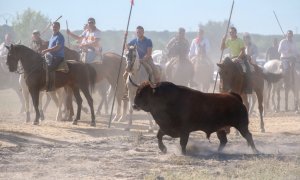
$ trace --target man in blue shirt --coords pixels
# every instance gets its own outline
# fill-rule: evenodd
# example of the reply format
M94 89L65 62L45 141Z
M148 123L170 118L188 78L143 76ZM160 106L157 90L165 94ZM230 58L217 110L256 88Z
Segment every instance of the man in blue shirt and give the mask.
M52 72L53 71L55 72L55 70L62 61L63 63L64 57L64 40L65 42L63 35L59 32L60 28L60 23L58 22L54 22L52 26L53 34L50 39L49 42L48 48L42 51L42 54L45 54L45 56L48 66L48 72ZM47 91L48 90L52 90L53 88L51 83L48 83ZM51 79L54 78L54 74L56 73L49 73ZM52 82L48 80L47 80L45 81Z
M155 82L159 82L160 80L160 76L158 71L153 62L152 56L152 51L153 45L151 39L148 38L144 36L144 29L142 26L138 26L136 29L137 38L134 39L130 41L127 45L127 50L129 46L136 46L137 48L138 56L140 60L141 64L143 64L148 73L154 76L154 80ZM126 79L127 76L128 75L124 75Z

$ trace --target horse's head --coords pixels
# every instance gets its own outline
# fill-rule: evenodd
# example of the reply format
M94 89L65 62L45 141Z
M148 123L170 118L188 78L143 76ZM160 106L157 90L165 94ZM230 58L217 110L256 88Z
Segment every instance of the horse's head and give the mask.
M232 61L231 59L227 57L222 62L217 64L217 65L219 68L220 80L221 78L222 83L220 83L220 88L222 92L228 92L228 91L233 89L233 83L236 76L240 76L239 75L237 71L236 65Z
M8 50L7 59L6 63L8 66L10 72L15 72L17 70L18 66L18 62L20 59L20 57L17 51L17 46L12 44L10 45L12 46L6 46L6 47Z
M140 66L138 65L139 61L137 59L137 53L136 46L130 46L126 55L127 58L127 62L126 71L131 72L135 69L138 69L134 67L136 66Z

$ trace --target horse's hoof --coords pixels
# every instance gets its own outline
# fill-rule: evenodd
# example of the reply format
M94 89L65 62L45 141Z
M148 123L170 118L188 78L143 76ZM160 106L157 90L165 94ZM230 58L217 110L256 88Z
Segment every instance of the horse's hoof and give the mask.
M265 133L265 129L264 128L260 130L262 131L260 132Z
M35 121L34 120L33 125L39 125L39 121Z
M40 119L42 120L46 119L45 118L43 111L41 111L40 114Z
M77 125L77 121L74 120L72 123L73 125Z
M94 121L90 123L90 126L95 127L96 127L96 125L95 121Z
M300 114L300 111L298 109L297 111L296 109L295 114Z

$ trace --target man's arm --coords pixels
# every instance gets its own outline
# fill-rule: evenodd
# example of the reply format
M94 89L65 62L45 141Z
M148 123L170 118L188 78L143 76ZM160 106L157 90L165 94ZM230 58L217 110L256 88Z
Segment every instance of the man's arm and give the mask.
M73 38L77 40L82 40L82 37L77 35L73 33L68 29L67 30L67 34L71 36Z

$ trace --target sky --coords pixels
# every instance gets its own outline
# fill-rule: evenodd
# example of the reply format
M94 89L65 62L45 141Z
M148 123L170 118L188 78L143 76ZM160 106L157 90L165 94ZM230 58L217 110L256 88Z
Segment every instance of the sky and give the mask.
M74 1L68 0L0 0L0 25L5 24L7 19L9 25L13 17L14 19L17 13L21 13L28 8L39 11L50 19L54 20L61 15L63 16L60 20L62 29L66 29L66 19L70 30L81 30L89 17L94 17L96 20L96 26L101 30L125 30L130 8L130 0L78 0ZM223 21L229 18L230 11L232 4L232 0L134 0L129 30L135 30L135 26L142 25L145 30L162 31L166 30L171 31L176 31L179 27L183 27L188 31L196 31L199 24L205 24L209 21ZM275 12L285 33L289 29L293 30L296 35L300 32L300 0L235 0L231 22L237 28L239 32L246 32L265 35L274 34L278 35L282 34L273 12Z

